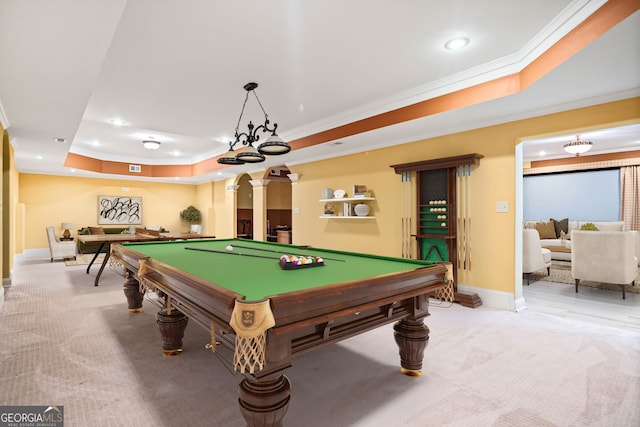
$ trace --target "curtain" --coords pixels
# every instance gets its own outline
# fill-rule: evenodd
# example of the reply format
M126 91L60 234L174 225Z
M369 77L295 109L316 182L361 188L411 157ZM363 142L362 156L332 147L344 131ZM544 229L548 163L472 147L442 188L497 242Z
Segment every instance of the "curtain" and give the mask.
M640 230L640 166L634 166L620 167L620 178L621 200L620 216L625 225L625 230Z

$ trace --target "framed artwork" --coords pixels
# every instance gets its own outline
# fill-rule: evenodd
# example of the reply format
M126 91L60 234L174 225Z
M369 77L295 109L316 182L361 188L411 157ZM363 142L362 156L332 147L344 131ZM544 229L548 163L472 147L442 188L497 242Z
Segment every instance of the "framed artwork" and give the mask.
M129 225L142 224L142 197L118 196L98 196L98 225Z
M365 185L353 185L353 196L360 195L364 195L367 191L367 186Z

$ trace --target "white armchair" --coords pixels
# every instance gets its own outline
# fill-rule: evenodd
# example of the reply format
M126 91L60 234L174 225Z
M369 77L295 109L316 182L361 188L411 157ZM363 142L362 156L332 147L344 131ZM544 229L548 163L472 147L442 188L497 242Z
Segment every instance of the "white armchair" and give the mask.
M190 227L190 233L201 234L202 234L202 225L200 224L191 224Z
M523 273L529 286L530 282L530 277L532 273L546 268L548 276L550 274L551 258L551 254L550 250L541 247L539 234L537 230L533 229L523 229L523 242L522 263Z
M54 227L49 225L46 229L49 245L51 257L51 261L52 263L54 258L76 258L76 243L73 241L61 241L55 236Z
M577 293L580 280L587 280L605 283L617 284L621 287L623 300L625 297L625 288L627 284L635 285L635 280L638 274L638 261L636 255L636 236L634 232L614 231L583 231L575 230L571 232L572 250L572 275L575 281L575 289Z

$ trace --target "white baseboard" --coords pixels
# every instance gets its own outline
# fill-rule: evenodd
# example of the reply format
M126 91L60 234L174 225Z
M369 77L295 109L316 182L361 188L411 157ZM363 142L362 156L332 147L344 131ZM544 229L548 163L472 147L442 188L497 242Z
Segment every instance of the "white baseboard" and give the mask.
M4 307L4 294L6 291L4 290L8 288L6 286L5 288L5 283L3 279L2 284L2 288L0 288L0 311L2 311L2 307ZM11 285L11 283L8 284Z
M458 290L471 293L476 293L482 301L483 306L502 310L513 311L519 311L525 308L524 299L522 298L515 299L515 294L506 292L492 290L459 284L458 286Z
M21 254L16 255L16 258L22 257L27 259L36 258L50 258L51 253L49 249L47 248L35 248L33 249L25 249L23 253Z
M527 309L525 299L522 297L521 297L515 300L515 311L518 312Z

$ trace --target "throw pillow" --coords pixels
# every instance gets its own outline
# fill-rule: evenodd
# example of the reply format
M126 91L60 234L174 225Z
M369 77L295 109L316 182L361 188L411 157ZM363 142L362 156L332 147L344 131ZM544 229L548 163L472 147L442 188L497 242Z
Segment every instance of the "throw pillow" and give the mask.
M102 227L88 227L90 232L90 234L97 234L95 235L105 234L105 233Z
M554 220L550 220L549 222L540 222L536 223L536 229L539 233L541 239L557 239L555 232Z
M568 234L568 228L569 224L568 222L568 218L565 218L559 221L552 218L549 220L554 222L554 224L556 236L560 237L562 233Z

